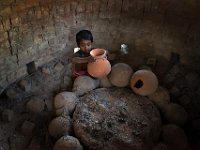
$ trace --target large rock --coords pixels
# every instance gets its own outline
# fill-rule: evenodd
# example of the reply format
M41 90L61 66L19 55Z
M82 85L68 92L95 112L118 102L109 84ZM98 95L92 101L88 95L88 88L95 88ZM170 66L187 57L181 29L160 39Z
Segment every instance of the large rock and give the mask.
M79 104L78 103L73 116L73 126L76 137L89 149L101 149L105 150L112 149L116 150L125 149L132 149L143 150L148 149L152 142L157 140L159 136L161 128L161 121L159 112L157 109L148 98L135 95L131 90L123 88L101 88L94 90L82 97Z

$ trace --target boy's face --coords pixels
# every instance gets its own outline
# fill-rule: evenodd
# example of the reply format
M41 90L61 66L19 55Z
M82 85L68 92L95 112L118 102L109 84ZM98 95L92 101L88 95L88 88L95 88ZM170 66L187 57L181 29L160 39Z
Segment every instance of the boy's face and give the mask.
M81 50L87 53L89 53L91 50L92 46L92 42L89 40L81 40L80 43L79 47L80 49Z

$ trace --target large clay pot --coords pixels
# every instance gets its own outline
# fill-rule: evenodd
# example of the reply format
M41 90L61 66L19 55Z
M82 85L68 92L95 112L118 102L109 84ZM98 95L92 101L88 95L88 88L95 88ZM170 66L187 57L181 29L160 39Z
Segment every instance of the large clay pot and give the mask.
M157 90L158 86L158 80L156 76L152 71L143 69L141 70L139 70L135 72L132 76L130 85L132 90L137 94L142 96L146 96L152 94Z
M93 57L94 61L88 63L87 68L88 73L93 77L98 78L100 78L106 76L110 73L111 69L111 67L110 63L107 59L106 54L106 50L97 48L98 49L93 49L90 53L91 56Z

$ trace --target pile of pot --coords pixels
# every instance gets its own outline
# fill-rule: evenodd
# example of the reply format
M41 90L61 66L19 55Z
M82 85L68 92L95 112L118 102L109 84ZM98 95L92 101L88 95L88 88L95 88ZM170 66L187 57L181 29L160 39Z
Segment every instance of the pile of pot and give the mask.
M158 143L156 143L153 149L162 149L163 147L171 149L185 149L189 148L187 138L183 129L182 128L185 124L187 120L187 113L183 107L177 104L170 101L170 97L169 93L167 89L159 85L158 79L154 72L148 69L144 69L138 70L134 72L132 68L128 64L122 63L117 63L111 67L110 71L103 76L98 77L84 76L80 76L75 79L73 85L72 91L65 91L57 94L54 99L54 112L56 116L49 124L49 134L57 140L54 146L54 150L63 149L83 149L83 147L77 138L73 134L72 120L72 116L76 106L79 101L79 97L94 89L99 88L110 88L114 87L125 88L130 88L136 95L148 97L148 98L158 109L162 118L163 124L163 129L160 136L161 138Z

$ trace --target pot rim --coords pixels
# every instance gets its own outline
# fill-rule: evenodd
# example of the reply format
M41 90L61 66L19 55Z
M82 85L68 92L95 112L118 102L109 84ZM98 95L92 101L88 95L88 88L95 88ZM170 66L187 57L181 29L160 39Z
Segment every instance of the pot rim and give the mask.
M94 58L102 58L106 57L106 53L107 53L105 49L101 48L96 48L90 51L90 55Z

